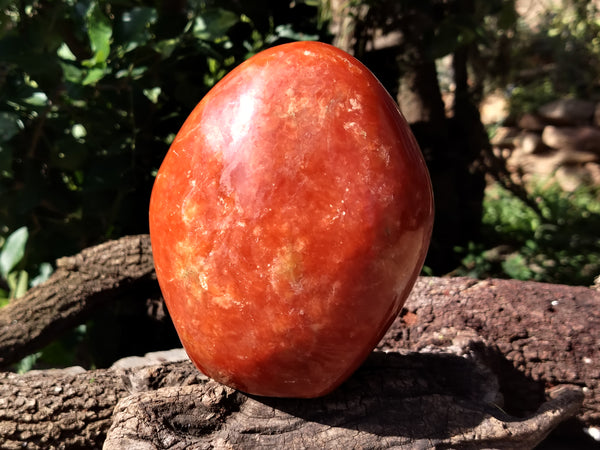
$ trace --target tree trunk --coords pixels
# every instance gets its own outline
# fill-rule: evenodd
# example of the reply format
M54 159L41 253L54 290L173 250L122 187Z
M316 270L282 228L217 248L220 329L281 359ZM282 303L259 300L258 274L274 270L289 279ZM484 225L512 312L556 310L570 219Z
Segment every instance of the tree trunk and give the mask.
M466 246L480 237L483 195L485 187L483 164L487 148L491 148L477 109L477 104L467 83L468 46L457 45L454 68L456 101L448 118L439 82L434 54L436 46L448 46L452 44L436 42L436 34L446 18L453 15L460 17L475 16L474 4L470 1L432 2L399 2L387 1L373 3L363 2L349 9L336 5L332 22L337 35L344 26L343 39L337 40L371 69L390 93L397 98L401 110L409 123L424 154L430 172L436 204L435 219L431 245L426 264L436 274L446 274L461 262L454 248Z

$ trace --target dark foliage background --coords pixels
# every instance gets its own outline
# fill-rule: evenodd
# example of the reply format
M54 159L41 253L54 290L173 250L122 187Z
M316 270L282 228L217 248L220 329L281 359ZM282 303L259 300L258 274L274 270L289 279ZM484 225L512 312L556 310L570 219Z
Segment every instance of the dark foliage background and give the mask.
M28 263L37 264L76 252L85 247L122 235L147 232L147 207L154 175L176 132L189 112L215 82L243 60L266 47L295 39L328 39L317 19L316 7L299 2L293 8L276 1L220 2L66 1L7 2L0 9L0 234L5 235L24 225L29 229Z
M295 40L309 39L332 42L356 54L380 79L408 115L426 157L432 176L436 198L437 222L425 273L506 277L576 284L591 284L600 271L600 200L596 188L567 193L555 189L529 189L513 181L502 162L492 154L488 139L497 124L484 128L477 107L489 88L510 91L510 119L563 95L600 99L600 27L595 6L584 0L564 0L569 9L557 9L544 16L535 30L523 30L513 1L493 0L298 0L289 2L277 0L153 0L0 0L0 307L50 275L54 259L126 234L148 233L147 215L150 192L156 172L182 122L205 93L234 66L267 47ZM91 337L101 328L100 318L83 325L43 353L50 363L68 364L82 340L103 340ZM114 355L101 355L88 364L107 364ZM378 36L389 38L385 47L373 45ZM443 93L453 92L451 107L444 103ZM111 311L102 319L107 325L118 312ZM342 18L334 6L344 3ZM26 368L37 356L21 365ZM451 56L449 66L441 60Z

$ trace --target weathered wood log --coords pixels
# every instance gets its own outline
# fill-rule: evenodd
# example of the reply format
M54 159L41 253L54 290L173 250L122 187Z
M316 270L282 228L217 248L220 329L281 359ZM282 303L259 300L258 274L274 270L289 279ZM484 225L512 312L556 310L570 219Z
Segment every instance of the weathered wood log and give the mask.
M127 237L86 249L74 256L59 259L56 263L56 270L46 282L31 289L22 297L10 303L0 310L0 367L5 367L42 348L62 333L87 319L96 308L116 298L131 294L132 285L138 286L154 277L154 270L149 237L145 235Z
M87 373L81 368L80 372L60 373L49 371L43 373L20 375L9 373L0 373L0 448L8 449L36 448L100 448L112 421L112 412L116 402L127 394L119 374L108 371L95 371Z
M420 278L405 307L380 344L381 349L405 348L417 351L428 346L444 342L448 329L472 330L485 341L494 344L482 350L487 354L488 362L499 376L506 409L516 415L527 415L543 400L544 391L559 384L573 384L582 386L586 397L579 419L586 425L600 426L600 292L590 288L496 279L482 281L465 278Z
M554 386L566 384L581 386L585 395L584 406L577 417L584 426L600 425L600 308L600 292L585 288L503 280L480 281L462 278L420 278L402 313L379 345L379 349L396 353L409 350L422 352L451 351L473 357L488 367L498 378L499 396L504 398L503 409L512 417L535 418ZM132 236L88 249L76 256L60 260L52 279L0 311L0 366L15 361L44 345L59 332L87 319L95 309L117 299L134 297L139 283L152 284L157 291L148 236ZM0 399L10 399L0 402L0 448L6 448L9 435L16 445L31 445L47 434L54 435L60 430L60 448L83 446L92 448L102 441L112 421L111 415L116 402L138 389L127 388L138 375L131 373L114 378L119 385L111 385L98 391L85 391L104 383L88 385L86 379L107 380L115 376L113 372L98 371L79 374L70 382L53 372L20 376L13 374L0 374ZM68 400L52 393L52 389L77 386L69 399L73 416L48 413L61 410ZM74 398L95 399L97 407L86 407ZM26 385L48 385L47 389L27 390ZM35 381L37 376L48 377L46 381ZM198 375L188 363L188 370Z
M116 369L103 369L88 371L76 367L64 370L33 371L22 375L4 372L0 374L0 449L43 449L100 448L112 423L113 410L118 401L135 392L171 386L182 386L205 381L206 377L196 370L189 361L181 364L174 363L128 370Z
M544 388L563 383L577 384L586 388L586 410L582 416L586 424L600 424L600 292L582 287L574 287L508 280L494 280L480 281L462 278L421 278L413 290L399 321L393 326L385 339L398 341L397 348L418 349L427 344L425 330L432 332L443 328L474 329L484 338L498 347L490 353L496 353L497 364L502 365L503 385L520 391L506 400L517 415L531 412L531 407L542 398ZM95 309L117 298L132 294L142 282L152 281L159 292L154 276L150 243L147 235L127 237L87 249L75 256L61 259L57 262L57 270L47 282L31 290L23 297L0 310L0 367L8 365L41 348L63 331L89 318ZM514 405L511 399L529 405L529 409Z
M581 402L581 394L577 388L566 386L553 392L552 398L530 417L519 420L509 416L494 403L498 393L494 375L471 359L449 354L412 353L408 354L375 352L350 379L330 395L310 400L271 398L249 396L211 381L202 385L167 388L133 395L121 401L115 411L114 421L104 446L105 450L120 450L150 448L196 449L238 449L269 448L301 449L324 448L336 449L355 448L385 449L446 448L462 449L473 448L534 448L561 421L576 414Z
M502 411L496 376L474 356L467 358L436 348L437 353L375 352L359 370L340 388L328 396L312 400L278 399L248 396L208 380L187 361L130 369L42 371L21 375L0 373L0 449L100 448L104 441L104 449L161 448L254 448L258 445L269 448L377 448L430 448L435 445L457 448L533 448L560 422L575 415L581 406L582 396L578 388L563 386L548 394L550 399L529 417L517 420ZM468 339L459 339L451 345L463 355L469 353L473 343Z

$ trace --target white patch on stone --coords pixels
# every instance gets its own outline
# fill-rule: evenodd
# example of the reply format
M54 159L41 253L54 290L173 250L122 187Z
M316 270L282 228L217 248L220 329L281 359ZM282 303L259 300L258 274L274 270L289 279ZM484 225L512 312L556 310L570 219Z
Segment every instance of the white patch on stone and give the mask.
M358 100L354 98L350 98L349 100L350 104L350 108L349 111L354 111L362 109Z

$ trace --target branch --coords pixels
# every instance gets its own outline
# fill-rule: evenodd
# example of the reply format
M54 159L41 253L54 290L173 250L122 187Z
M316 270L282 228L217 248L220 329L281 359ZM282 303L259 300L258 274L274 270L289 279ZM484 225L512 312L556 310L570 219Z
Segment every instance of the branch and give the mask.
M60 334L82 322L91 315L95 308L127 293L133 286L152 279L154 272L150 243L148 235L130 236L89 248L74 256L62 258L57 261L57 269L46 282L31 289L22 297L13 301L0 310L0 367L5 367L38 350L48 344Z

